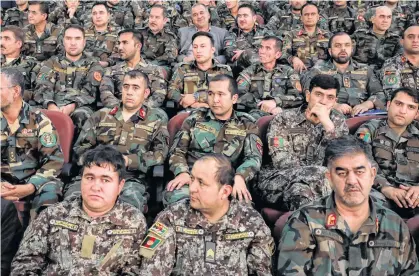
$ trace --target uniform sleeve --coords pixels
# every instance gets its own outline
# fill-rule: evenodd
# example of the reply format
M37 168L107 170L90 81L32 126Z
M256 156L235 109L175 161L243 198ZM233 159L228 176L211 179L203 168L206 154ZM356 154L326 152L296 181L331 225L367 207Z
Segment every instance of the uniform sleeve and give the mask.
M303 71L301 75L301 79L300 81L302 86L302 90L305 91L309 90L309 88L312 78L319 74L321 74L321 72L315 65L314 67L307 71Z
M383 90L383 87L371 68L368 68L368 76L367 91L370 96L369 96L368 100L372 102L373 102L374 105L376 109L385 109L387 98Z
M349 130L348 126L346 122L346 118L342 115L340 113L336 112L339 115L334 116L332 120L332 121L334 125L334 130L330 132L326 132L324 129L324 140L329 141L349 134Z
M148 77L150 81L150 85L151 93L149 97L146 101L148 106L152 108L156 108L162 106L166 98L167 92L167 82L165 78L163 77L168 74L163 73L163 69L157 66L156 67L153 74L149 74Z
M296 107L300 106L303 102L304 98L301 89L302 91L299 74L297 74L291 67L287 73L286 87L282 87L282 88L274 91L273 97L278 107L287 108Z
M176 135L172 146L169 153L170 154L169 163L170 169L174 174L176 176L183 172L189 173L189 168L187 162L187 156L191 140L191 136L190 132L193 124L194 119L188 116L183 123L180 131Z
M176 60L178 54L177 41L177 37L173 34L167 34L168 39L165 44L165 53L162 55L156 58L156 60L160 60L165 61L169 64L170 64L177 61Z
M147 230L147 224L145 219L143 215L139 215L141 216L137 218L136 219L140 221L139 226L136 233L135 238L132 249L126 258L126 260L124 266L120 275L125 275L123 276L132 275L139 275L139 270L141 263L141 257L139 253L140 247L141 244L144 238L145 234Z
M402 261L401 268L401 273L398 275L419 275L419 264L416 252L416 246L411 234L410 234L408 229L406 229L405 233L400 233L405 247L403 251L403 255L401 257L401 263Z
M100 113L96 112L86 120L76 142L73 148L74 154L73 158L74 162L80 165L80 157L88 150L96 147L97 143L97 131L96 127L100 124Z
M231 59L234 55L234 51L237 50L236 38L237 38L235 34L233 32L229 32L225 38L225 50L226 56L228 61L231 61Z
M267 225L264 222L262 218L260 218L261 222L256 233L254 238L251 243L249 247L247 258L247 262L249 270L249 275L255 275L266 276L271 275L272 261L271 263L274 246L274 241L271 235L271 232Z
M112 79L112 72L111 68L107 68L104 74L104 76L100 84L99 91L100 89L100 97L102 104L106 107L111 108L119 105L120 101L114 94L115 90L115 86Z
M285 32L283 43L283 54L281 58L279 59L287 61L292 67L292 60L293 56L292 49L292 44L293 38L291 32L287 32L286 34Z
M183 83L184 76L184 72L179 65L173 74L170 82L168 94L168 99L175 101L177 103L179 103L182 97L184 89L184 81Z
M45 108L47 108L49 103L53 103L56 104L54 98L55 83L57 77L56 73L53 69L53 60L49 59L41 64L38 76L36 82L37 83L34 94L34 99L36 103L41 105Z
M262 160L263 145L261 140L258 135L258 129L257 125L253 123L249 123L247 127L247 135L244 142L243 155L242 163L238 167L236 170L236 175L241 175L245 180L247 182L253 179L256 174L260 171Z

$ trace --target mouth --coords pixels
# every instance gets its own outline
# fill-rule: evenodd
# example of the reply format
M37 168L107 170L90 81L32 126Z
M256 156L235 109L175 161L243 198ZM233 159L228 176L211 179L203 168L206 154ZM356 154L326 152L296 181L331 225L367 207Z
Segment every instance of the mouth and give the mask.
M101 200L104 199L100 196L96 195L90 195L88 196L90 199L97 200Z

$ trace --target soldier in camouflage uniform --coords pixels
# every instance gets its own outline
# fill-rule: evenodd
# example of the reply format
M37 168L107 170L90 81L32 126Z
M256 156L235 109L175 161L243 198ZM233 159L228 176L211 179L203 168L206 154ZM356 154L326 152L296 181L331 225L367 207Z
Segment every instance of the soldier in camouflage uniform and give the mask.
M63 28L64 28L71 24L75 24L83 26L91 22L91 9L87 10L80 2L80 0L66 0L64 5L53 10L51 12L48 17L48 21L53 23Z
M260 62L247 68L241 72L237 80L240 95L238 103L245 106L247 112L256 119L272 114L277 114L282 111L282 108L288 108L297 107L303 103L303 95L299 75L289 66L276 63L282 54L282 42L278 37L272 36L265 36L262 40L259 50L259 56Z
M83 159L82 195L49 207L32 223L27 230L12 264L12 275L39 275L43 274L68 275L138 275L138 266L140 262L139 249L147 227L145 219L141 212L130 205L118 200L118 196L124 185L124 160L123 155L110 146L102 146L88 152Z
M387 59L380 71L379 77L383 85L384 91L389 99L392 92L395 89L401 87L409 87L413 89L419 90L419 50L416 44L419 38L419 26L411 26L405 30L401 43L404 50L402 54L397 55L393 58Z
M1 197L10 201L23 200L31 202L31 212L32 217L48 206L57 202L61 194L62 184L58 178L64 163L64 157L61 149L57 132L49 119L39 111L35 111L26 103L22 99L24 87L24 78L17 68L3 68L1 75L1 108L0 117L1 139Z
M26 48L24 52L25 55L35 57L39 61L43 61L57 54L57 40L62 29L60 27L47 22L48 11L48 3L39 1L30 1L29 4L29 16L28 14L29 24L24 28L25 36L25 42Z
M357 13L355 10L348 6L348 0L334 0L333 5L320 13L326 18L329 31L333 33L344 32L351 34L355 31L356 28L360 25L357 20Z
M167 124L168 118L164 111L147 107L142 104L150 93L148 86L148 80L145 74L137 70L133 70L125 74L123 81L122 98L122 102L121 106L112 108L103 108L92 115L85 123L79 137L74 146L75 160L80 163L80 157L88 150L102 144L109 145L114 145L118 151L122 153L126 162L126 168L127 172L125 185L121 192L120 199L143 211L147 203L148 196L147 191L146 174L154 165L163 165L167 155L168 149L168 137ZM67 187L65 194L65 199L80 191L80 177L76 177L74 182Z
M313 68L302 76L304 90L308 89L311 79L316 75L321 74L325 74L333 76L339 81L341 87L337 99L336 109L346 115L353 116L366 112L371 109L385 109L386 97L383 91L381 84L370 67L364 64L359 63L351 59L353 51L352 41L349 35L345 33L337 33L331 37L329 44L329 53L332 58L330 60L317 63Z
M326 149L326 160L328 168L326 175L331 182L334 191L331 195L302 208L292 215L285 226L280 243L277 270L277 275L369 275L373 276L390 275L419 275L419 267L414 243L407 226L399 216L390 210L374 202L369 195L376 173L370 153L366 146L352 137L347 136L332 141Z
M111 19L115 24L124 29L134 28L134 15L132 5L132 1L113 0L109 0L105 3L108 7L111 15Z
M96 59L87 56L82 53L85 45L84 29L77 25L68 25L64 31L64 41L65 55L61 55L55 56L44 62L43 62L37 78L37 84L34 95L34 99L37 104L41 105L49 110L54 110L63 112L71 117L77 129L76 133L80 130L86 120L93 112L96 107L96 98L97 92L103 73L103 69Z
M168 204L173 203L189 196L189 189L186 184L191 184L190 170L197 159L210 153L221 153L230 159L236 171L234 179L233 197L250 201L251 197L246 185L255 177L260 168L261 164L263 146L258 134L258 128L253 117L245 113L234 111L232 106L237 102L238 90L235 80L230 75L217 75L209 82L208 99L209 109L199 109L193 112L183 123L181 130L176 135L170 153L169 166L175 177L167 186L167 191L164 196L164 203Z
M24 34L21 28L14 26L7 26L3 28L2 27L0 45L1 43L1 51L2 55L0 58L0 68L14 67L19 69L22 73L25 79L25 89L24 93L23 100L31 105L34 105L33 98L33 91L35 87L35 82L39 69L38 63L36 59L32 57L26 56L21 53L22 49L24 46Z
M355 50L353 55L353 59L361 63L369 64L375 71L380 70L386 59L393 57L401 51L400 38L398 34L394 33L389 30L391 23L391 10L387 7L382 6L375 9L375 14L372 18L373 27L368 29L360 29L356 30L352 37L353 40L356 44Z
M233 28L237 28L237 24L236 20L238 13L239 5L239 0L227 0L226 2L225 0L225 5L222 5L218 6L218 17L223 19L218 21L218 26L216 23L215 25L221 28L223 28L227 30L231 30ZM211 18L212 20L212 15Z
M410 218L419 213L419 167L418 163L419 157L419 125L414 119L418 112L419 104L419 96L417 90L409 88L399 88L393 92L390 100L387 105L388 113L388 118L376 119L370 121L362 125L356 132L357 137L371 145L374 158L380 169L375 182L375 188L385 195L390 200L392 208L400 215L405 218Z
M213 37L208 32L198 32L193 35L192 40L194 61L190 62L183 62L179 64L174 73L168 89L168 99L175 101L181 108L191 108L208 107L207 100L207 91L210 80L215 76L221 74L227 74L232 76L231 70L229 66L218 63L214 58L214 54L215 50Z
M339 90L339 82L331 76L325 75L319 75L314 77L306 94L307 104L297 109L286 110L276 115L270 123L268 129L267 138L269 149L269 154L272 158L273 166L264 167L261 171L257 191L264 203L274 204L281 210L295 210L305 204L330 194L331 189L324 177L325 168L323 167L324 151L326 145L331 140L349 133L344 116L333 109Z
M192 169L192 180L190 186L191 199L174 204L159 214L155 222L148 232L140 247L140 255L144 257L139 275L143 276L184 275L211 275L215 276L258 275L271 275L271 258L273 247L273 240L269 229L258 212L248 205L229 198L234 186L234 170L229 160L221 154L212 154L204 156L195 163Z
M294 70L300 73L301 71L309 69L319 60L325 60L327 57L327 50L330 33L321 29L317 25L319 18L319 12L317 6L310 4L305 4L301 11L302 15L302 26L300 29L292 30L285 35L284 42L284 46L282 60L286 61L293 66Z
M104 77L100 85L100 97L102 104L106 107L111 107L118 106L120 102L122 90L123 78L126 72L133 70L139 70L147 75L147 76L150 81L151 94L145 104L149 107L161 107L166 97L167 92L166 71L162 69L162 67L145 62L141 56L141 50L143 43L143 37L139 31L128 29L120 32L118 37L119 42L118 51L123 61L111 67L106 69Z
M17 0L16 3L17 6L12 8L7 9L2 17L2 26L14 25L18 26L22 28L29 24L28 19L28 6L29 8L28 0Z

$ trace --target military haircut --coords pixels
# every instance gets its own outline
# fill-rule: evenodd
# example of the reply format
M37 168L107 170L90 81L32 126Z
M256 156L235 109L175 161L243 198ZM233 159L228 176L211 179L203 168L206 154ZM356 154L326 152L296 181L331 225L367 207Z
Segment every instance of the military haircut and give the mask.
M125 178L126 171L125 166L125 161L123 156L114 146L108 145L100 145L95 148L88 151L82 156L81 161L81 175L83 175L84 168L88 167L89 169L93 166L97 166L103 168L109 166L113 167L114 171L118 173L120 181Z
M83 27L79 25L75 24L71 24L67 26L66 26L63 31L64 37L66 32L66 31L70 29L76 29L82 32L83 36L84 39L85 37L85 31Z
M402 36L401 36L404 40L405 36L405 35L407 31L407 30L413 27L419 27L419 24L414 24L412 25L411 25L407 28L404 29L402 33Z
M25 34L22 28L13 25L9 25L4 27L1 30L1 32L9 31L12 32L16 40L20 41L22 42L22 46L21 49L24 45L25 41Z
M206 155L205 155L200 158L195 162L201 162L214 160L217 165L215 175L215 179L221 186L226 185L234 186L234 183L235 171L231 164L230 160L227 157L222 154L218 153L211 153Z
M335 37L342 36L346 35L347 36L350 38L349 34L348 34L345 32L338 32L334 34L333 34L329 40L328 43L328 48L330 49L332 48L332 44ZM351 41L352 43L352 38Z
M409 87L401 87L399 88L394 90L391 94L390 103L396 97L398 93L405 93L413 98L413 99L415 103L419 103L419 94L417 90Z
M1 73L3 75L7 78L10 83L10 85L11 87L18 86L20 87L20 93L23 98L23 95L25 87L25 79L23 75L19 69L15 67L5 67L7 68L2 68Z
M43 14L47 14L47 18L48 18L49 10L48 2L46 1L28 1L28 4L29 6L34 5L39 5L40 12Z
M140 31L133 29L124 29L119 32L118 35L119 36L125 33L132 33L133 37L134 40L138 42L142 45L144 44L144 40L143 36Z
M336 94L337 96L340 90L340 86L339 81L332 76L324 74L320 74L313 77L310 83L309 88L310 93L315 87L319 87L322 89L336 89Z
M167 10L165 6L158 4L156 4L152 6L151 9L159 8L161 9L163 13L163 17L166 18L167 18Z
M222 81L226 81L226 79L229 83L228 89L231 94L232 98L234 95L238 95L238 86L236 81L232 76L225 74L220 74L215 76L209 81L211 82Z
M364 154L370 163L374 165L374 159L372 153L371 147L365 142L351 135L346 135L329 141L325 150L324 166L330 168L333 162L337 159L345 156L357 154Z
M302 16L303 12L303 10L308 6L312 6L316 7L318 13L319 15L319 9L317 5L313 3L307 2L307 3L303 5L300 11Z
M278 51L282 51L283 42L282 41L279 37L271 35L267 35L269 36L264 36L262 40L263 41L274 40L275 42L275 47Z
M212 34L208 32L200 31L198 32L196 32L192 37L192 44L195 39L195 38L200 36L204 36L209 38L211 43L211 47L214 47L215 42Z
M99 2L95 2L92 6L91 12L92 11L93 13L93 8L96 6L103 5L105 8L108 14L110 13L109 6L108 6L106 1L97 1Z
M148 76L139 70L132 70L125 73L124 78L127 77L129 77L131 79L136 79L134 78L142 79L145 84L145 88L149 88L149 84L150 84Z
M248 4L241 4L238 9L239 10L243 8L248 8L251 12L252 16L255 16L256 14L256 12L252 5Z

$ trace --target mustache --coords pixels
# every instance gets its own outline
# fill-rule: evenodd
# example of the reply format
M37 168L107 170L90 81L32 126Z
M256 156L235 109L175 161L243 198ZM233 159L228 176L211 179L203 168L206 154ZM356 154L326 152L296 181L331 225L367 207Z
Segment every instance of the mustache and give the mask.
M348 183L345 187L344 191L346 192L355 191L360 191L360 189L355 185L349 184Z

